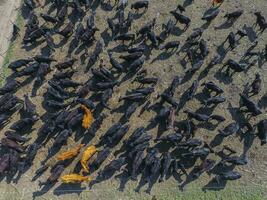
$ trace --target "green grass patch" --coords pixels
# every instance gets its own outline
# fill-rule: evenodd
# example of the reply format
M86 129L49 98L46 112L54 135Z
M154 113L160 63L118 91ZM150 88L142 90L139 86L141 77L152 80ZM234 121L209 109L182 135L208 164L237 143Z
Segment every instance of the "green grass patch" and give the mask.
M6 77L9 75L9 69L7 67L10 62L12 59L14 55L14 48L16 44L16 41L14 41L10 43L4 59L3 64L1 68L1 74L0 81L0 85L3 86L5 82ZM16 19L15 23L20 29L23 25L23 18L21 14L19 12L18 15Z
M266 199L263 190L257 187L253 188L247 187L243 187L245 188L227 188L219 191L215 191L211 190L205 192L200 189L189 189L186 191L181 192L181 191L163 193L162 195L156 196L156 200L166 200L164 199L173 200L262 200Z
M14 42L12 42L12 44L11 42L7 51L4 59L2 68L1 73L0 85L3 86L5 82L5 78L7 77L9 73L7 72L9 71L7 67L10 62L10 60L11 60L13 56Z
M113 188L109 188L104 187L102 190L102 186L96 190L93 189L92 191L88 190L83 191L79 196L79 199L97 199L108 200L112 199L135 200L137 199L142 200L265 200L267 199L266 195L266 191L264 187L258 186L241 186L231 187L232 185L220 190L210 190L204 191L196 185L191 186L187 188L183 191L179 190L178 186L169 185L165 185L163 188L158 185L153 190L150 195L142 191L138 193L129 188L121 192Z

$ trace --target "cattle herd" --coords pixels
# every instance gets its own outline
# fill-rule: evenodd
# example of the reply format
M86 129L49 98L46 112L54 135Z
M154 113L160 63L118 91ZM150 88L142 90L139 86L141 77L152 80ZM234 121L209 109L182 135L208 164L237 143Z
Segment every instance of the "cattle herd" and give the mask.
M233 120L230 124L221 113L210 113L209 110L229 100L222 88L223 84L208 80L205 76L213 69L219 66L225 77L235 77L240 74L244 76L248 71L253 72L257 66L255 60L265 61L267 57L267 47L259 51L254 50L260 41L254 41L244 55L242 61L231 59L224 59L226 54L234 50L249 35L245 29L239 29L226 35L224 44L226 48L223 53L219 53L204 64L212 50L208 42L202 36L206 29L205 27L194 27L192 34L187 32L193 20L188 17L187 7L195 2L191 0L189 5L180 5L169 11L165 24L158 24L156 14L134 32L132 28L134 21L150 9L151 2L147 0L139 0L132 2L125 0L106 1L102 0L75 0L71 1L57 0L49 0L44 3L32 0L23 0L22 9L26 18L25 32L21 32L21 27L14 25L12 39L15 43L22 36L22 45L36 47L41 43L46 44L46 52L31 57L18 59L7 65L12 72L0 90L0 131L9 126L7 131L2 131L0 163L0 175L5 176L25 173L34 163L35 159L43 146L52 141L53 145L49 148L47 160L55 155L56 163L47 164L45 159L41 167L36 171L32 181L38 180L49 168L50 176L39 185L49 185L61 180L64 184L88 182L92 185L104 180L121 171L125 172L125 178L136 181L139 175L148 186L148 193L156 181L162 182L172 175L181 174L195 179L205 172L213 175L214 180L218 183L241 178L241 173L233 167L237 165L246 165L248 161L247 153L240 156L234 148L222 144L225 138L240 134L244 137L255 136L263 146L267 141L267 119L264 119L264 110L252 97L262 98L263 74L254 73L255 79L242 86L243 90L239 92L240 103L237 114L244 116L242 122ZM189 65L182 74L174 75L170 85L162 93L158 93L156 102L151 102L151 95L156 93L155 87L161 78L151 74L143 66L153 50L169 53L174 56L185 57L178 65ZM140 85L120 96L118 101L125 104L122 118L113 123L103 135L99 135L98 131L107 117L114 113L109 103L115 90L126 84ZM38 89L46 84L47 86L43 102L33 103L34 92L20 97L15 94L28 83L19 81L25 77L34 80L33 87ZM112 10L115 14L113 18L107 18L106 23L100 25L105 27L109 38L96 37L100 29L95 18L99 5ZM197 136L198 129L208 123L217 124L225 123L221 128L216 129L216 141L210 143ZM147 123L130 132L130 119L140 106L139 117L146 112L157 113ZM220 8L224 0L215 0L210 3L211 8L201 17L204 23L209 24L217 17L221 16ZM261 12L255 12L253 29L259 38L267 27L267 23ZM59 37L64 41L70 41L66 58L60 60L53 54L61 48L55 42L55 37ZM201 68L204 73L203 78L195 79L179 100L175 97L179 87L192 78ZM184 108L187 102L193 100L200 89L203 96L201 107L205 112L199 112L188 107ZM224 14L225 22L231 25L246 13L241 9ZM66 151L59 150L73 138L76 131L83 135L80 143ZM168 40L177 26L187 38L185 42ZM30 136L33 125L40 120L44 121L37 133L35 142ZM118 52L108 49L107 40L116 42L121 47ZM62 172L76 159L80 157L73 172L68 174ZM149 130L157 125L163 127L162 134L156 137ZM78 73L86 75L86 81L82 82L72 78ZM73 55L74 50L80 49L84 53L79 57ZM41 105L46 111L45 116L40 116L38 109ZM11 122L12 116L19 112L20 119ZM178 120L181 113L186 114L187 118L181 121ZM102 55L106 51L109 59L104 61ZM95 137L99 138L97 143L89 142ZM194 166L196 159L201 161L200 165ZM189 174L188 165L195 169ZM220 151L213 149L221 144ZM212 159L217 157L221 160ZM158 35L159 26L161 30Z

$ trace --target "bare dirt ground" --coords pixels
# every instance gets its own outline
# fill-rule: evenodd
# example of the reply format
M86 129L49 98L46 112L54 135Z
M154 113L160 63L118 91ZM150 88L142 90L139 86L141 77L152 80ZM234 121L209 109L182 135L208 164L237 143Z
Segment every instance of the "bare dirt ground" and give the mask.
M205 27L203 37L209 44L210 53L203 66L194 76L177 88L175 98L179 99L185 90L199 77L200 83L213 81L219 84L225 90L226 102L217 106L211 113L225 116L227 120L216 127L212 125L204 126L200 124L196 134L196 138L202 138L208 141L212 141L219 130L235 120L239 120L237 108L239 104L239 94L242 90L245 83L253 81L256 72L260 73L263 81L263 85L267 85L267 67L265 62L262 66L259 62L246 73L237 73L231 79L224 74L219 72L222 65L218 65L203 75L203 70L213 56L224 48L222 44L230 31L235 31L247 24L247 30L251 32L250 37L241 39L238 46L231 52L227 53L224 61L230 58L239 60L255 39L252 29L255 19L253 12L260 10L267 18L267 4L262 0L256 0L252 1L246 0L241 1L227 0L220 6L221 12L210 25L206 25L201 19L204 12L210 8L210 2L206 0L199 0L187 6L185 14L193 20L188 32L182 33L182 26L178 24L177 28L167 41L178 40L183 44L185 40L194 28ZM53 145L53 139L39 150L32 167L18 179L9 180L5 178L0 182L1 199L45 199L151 199L153 195L160 199L186 199L186 196L179 196L183 194L177 187L185 181L185 176L177 177L170 177L165 183L156 183L153 187L150 196L144 192L147 186L142 187L139 193L134 191L139 182L127 181L125 186L120 176L108 180L95 185L90 190L86 183L79 185L63 185L59 182L47 190L40 190L39 181L45 181L49 175L49 170L35 182L31 182L32 175L41 166L41 162L46 158L48 149ZM231 189L235 192L241 187L251 188L243 192L255 191L259 188L267 189L267 165L266 146L260 146L260 141L249 133L245 136L231 136L225 139L223 144L227 144L236 150L238 156L248 151L249 165L234 168L243 175L240 180L227 183L224 190ZM149 74L161 78L150 99L152 103L158 102L156 96L166 89L175 75L183 76L185 71L180 62L184 55L170 54L157 50L153 50L149 58L142 67L148 70ZM114 112L102 111L108 115L92 140L87 141L87 145L96 144L102 134L106 132L110 126L119 120L125 109L122 103L118 103L119 97L125 94L126 90L139 87L139 85L128 80L119 86L114 88L114 92L109 104ZM132 31L135 32L141 26L157 15L156 33L160 33L162 23L166 22L171 16L168 11L175 9L178 3L184 1L165 1L155 0L150 2L149 10L134 21ZM106 19L115 15L114 11L105 11L99 6L96 12L96 26L101 30L97 38L104 37L107 46L101 57L109 68L107 49L112 49L120 43L107 41ZM44 42L35 48L22 48L20 36L15 44L13 60L35 55L47 51ZM155 115L155 111L147 112L138 117L141 107L133 114L129 122L131 126L130 131L124 139L137 127L147 125L149 120ZM224 23L223 15L237 9L244 9L244 13L241 18L236 21L233 26L226 29L213 29ZM201 106L199 97L203 87L198 87L196 98L186 104L176 117L176 121L180 121L186 118L183 109L198 110ZM61 36L55 35L54 38L59 47L53 55L58 61L63 60L66 56L70 41L63 44ZM191 194L197 188L201 188L208 184L213 177L204 173L200 178L185 186ZM47 81L37 92L36 96L32 97L32 101L38 106L38 111L41 116L46 112L42 105L44 100L43 96L47 87ZM76 62L76 67L79 71L73 79L81 82L87 79L90 73L84 75L84 65ZM31 93L33 85L33 79L27 78L25 86L16 93L18 97L22 97L24 93ZM259 44L255 50L261 50L267 42L267 30L258 37ZM45 118L36 123L30 136L32 137L31 144L35 139L39 128L45 122ZM74 137L69 139L68 145L62 147L61 152L74 146L82 140ZM265 114L251 120L253 124L266 117L266 103L261 101L261 108ZM79 155L63 173L64 174L72 172L81 157ZM148 131L155 138L161 132L158 126ZM261 93L253 98L254 101L261 99L267 90L263 87ZM12 117L12 122L18 120L20 116L16 113ZM82 52L75 52L71 55L78 58ZM52 164L57 160L53 157L46 162ZM48 8L37 8L37 13L42 12ZM195 199L201 199L201 194L196 193ZM120 148L121 143L114 148L113 153ZM219 199L220 195L216 193L213 199ZM90 53L93 49L94 45L88 49ZM8 130L9 124L1 132ZM111 155L107 160L111 160L115 157ZM215 150L222 149L220 144ZM122 188L122 193L117 189ZM52 72L47 78L51 78ZM96 177L96 173L91 176ZM95 66L99 65L98 61ZM235 199L231 197L227 199Z
M0 24L0 66L2 66L5 55L9 45L9 39L11 35L13 29L11 28L13 27L12 22L14 23L16 19L17 15L17 11L16 8L18 8L20 4L20 0L0 0L0 14L1 12Z

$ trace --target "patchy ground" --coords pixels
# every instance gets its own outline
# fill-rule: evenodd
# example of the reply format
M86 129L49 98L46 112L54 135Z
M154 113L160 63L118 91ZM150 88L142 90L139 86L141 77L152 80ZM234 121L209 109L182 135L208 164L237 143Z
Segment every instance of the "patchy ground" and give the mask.
M35 182L31 182L32 175L39 167L48 154L47 150L53 145L53 139L39 150L32 167L17 180L2 180L0 184L1 199L30 199L34 196L38 199L130 199L151 199L153 195L158 199L263 199L266 193L267 181L267 165L266 146L262 147L258 139L256 139L249 133L245 136L230 136L224 140L223 144L227 144L236 150L238 156L248 151L249 165L234 168L244 175L239 181L228 182L226 188L214 188L206 193L201 192L201 188L208 185L213 176L203 174L199 179L185 185L185 191L181 192L178 186L184 183L186 176L172 177L164 183L156 183L153 187L150 195L144 193L148 185L143 186L138 194L135 190L139 183L128 180L120 176L95 185L90 190L86 183L79 185L63 185L59 182L47 191L43 189L40 193L39 181L45 181L49 174L49 170ZM186 7L185 14L192 19L192 24L186 33L181 32L183 27L179 24L167 41L178 40L183 44L187 36L191 33L193 29L201 26L205 28L203 38L208 41L210 53L201 69L192 77L177 88L175 96L177 100L196 78L200 80L200 84L211 80L221 85L224 90L227 101L208 112L224 115L227 120L216 127L212 125L206 126L199 124L199 128L196 133L196 138L202 138L208 141L212 141L219 130L235 120L240 121L237 109L239 102L239 92L241 92L245 83L253 81L256 72L260 73L263 80L263 85L267 85L266 63L259 62L246 73L237 73L230 79L220 72L222 65L218 65L210 70L207 74L203 71L207 64L217 51L221 53L223 49L227 47L227 42L224 47L222 44L230 31L235 31L246 24L250 37L241 39L237 47L232 52L228 52L224 60L231 58L239 60L255 40L254 33L251 28L255 22L254 11L259 10L267 17L267 4L261 0L250 1L246 0L240 1L227 0L220 6L221 12L210 25L205 24L201 19L204 12L210 8L210 1L200 0ZM175 75L183 76L185 71L180 62L185 54L171 54L156 50L152 50L150 57L145 63L143 68L148 70L149 74L161 78L150 99L152 103L158 102L156 96L166 89ZM140 86L128 79L119 86L114 88L114 93L109 102L112 111L103 110L108 116L94 138L85 142L89 145L96 144L103 133L122 116L125 108L122 102L118 103L119 97L125 94L126 90ZM136 30L154 17L157 17L156 33L160 33L162 23L166 22L171 16L168 11L175 9L179 1L164 1L157 0L151 1L148 11L134 21L132 32ZM119 43L109 41L106 19L115 15L114 11L105 11L99 6L96 11L96 25L100 30L96 38L103 37L107 46L101 57L109 68L107 50L116 47ZM47 81L31 99L38 107L38 112L42 118L35 124L34 129L30 135L32 139L29 143L33 142L41 125L46 122L46 111L43 107L43 96L47 87ZM14 46L11 60L32 56L48 50L43 42L36 47L22 48L20 36ZM149 120L156 115L154 111L146 112L139 118L140 106L130 119L131 128L128 135L138 126L147 126ZM214 29L224 23L223 15L228 12L241 8L246 12L230 28ZM180 121L186 118L182 111L186 109L203 111L200 103L202 87L199 86L196 97L185 105L176 117L176 121ZM54 38L58 47L53 56L60 61L65 59L70 41L64 43L59 35L55 35ZM91 74L84 74L84 64L76 63L77 72L73 79L82 82L88 79ZM18 97L22 97L25 93L31 94L34 81L30 78L26 78L24 87L16 93ZM62 147L60 152L69 149L85 139L77 137L70 138L67 145ZM261 99L260 104L261 109L266 112L266 104L262 96L267 92L264 86L262 92L253 98L254 101ZM266 31L256 39L260 42L255 50L261 50L267 42ZM79 155L62 174L66 174L73 171L80 158ZM158 126L147 131L155 137L162 132ZM251 120L253 124L266 117L266 113ZM78 58L84 52L74 51L71 56ZM12 123L19 119L20 115L16 113L12 117ZM46 162L52 164L57 160L53 157ZM113 153L121 147L120 143L113 149ZM44 12L47 8L38 8L37 12ZM114 158L112 154L102 166ZM4 133L11 124L0 131ZM94 45L88 49L90 53L93 49ZM47 76L48 81L54 72ZM189 173L193 168L188 168ZM119 54L114 53L115 58ZM221 145L214 149L220 149ZM212 190L220 190L218 193ZM96 173L91 176L95 177ZM25 79L17 79L23 81ZM122 191L118 191L119 187Z

